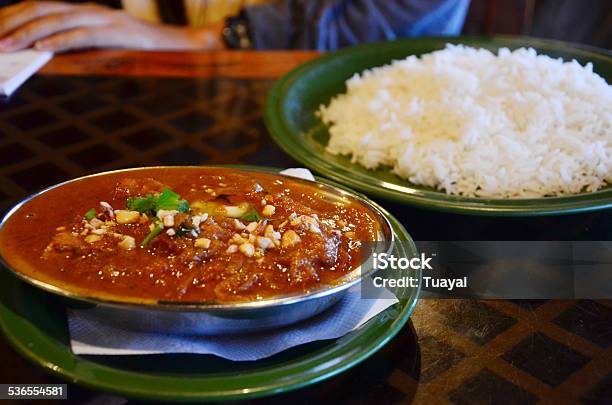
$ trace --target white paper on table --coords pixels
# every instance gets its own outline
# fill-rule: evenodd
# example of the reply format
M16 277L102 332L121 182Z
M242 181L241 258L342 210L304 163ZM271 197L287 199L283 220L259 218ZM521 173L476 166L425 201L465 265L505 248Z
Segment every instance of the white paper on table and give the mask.
M49 61L53 55L51 52L44 52L32 50L23 51L8 53L0 53L0 96L9 96L22 84L31 76Z
M174 353L213 354L233 361L253 361L268 357L292 347L315 341L338 338L358 328L372 318L398 301L392 293L383 289L379 289L381 295L375 299L362 299L359 284L351 289L343 299L331 308L312 318L280 329L243 335L223 336L188 336L130 331L99 322L99 318L95 316L95 309L83 310L69 310L68 316L72 350L76 355L132 355Z
M281 174L302 179L311 181L315 181L315 179L313 175L310 171L310 170L303 168L289 168L280 172L280 175Z

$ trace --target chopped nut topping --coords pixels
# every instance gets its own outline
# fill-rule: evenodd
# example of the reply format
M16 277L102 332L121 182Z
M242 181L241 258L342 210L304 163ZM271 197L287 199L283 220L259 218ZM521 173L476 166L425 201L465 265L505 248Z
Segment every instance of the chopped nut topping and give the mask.
M246 227L246 231L250 233L252 233L256 230L258 226L258 222L250 222Z
M234 219L234 225L236 230L244 230L246 227L240 220L236 219Z
M90 244L98 241L102 239L103 238L99 235L92 234L85 237L85 242L90 243Z
M166 227L173 227L174 225L174 215L167 215L163 217L163 225Z
M107 214L111 219L114 218L114 211L112 207L109 203L104 201L100 201L100 205L103 212Z
M246 242L246 241L242 236L238 234L234 234L230 240L232 242L238 244L242 244Z
M268 225L265 227L264 234L267 237L271 237L272 233L274 232L274 228L273 225Z
M94 229L96 229L100 227L105 224L104 221L102 221L96 218L93 218L89 223L90 226ZM87 228L87 225L86 226Z
M197 238L194 243L195 247L200 248L207 249L209 248L211 244L211 240L207 238Z
M225 214L227 217L234 218L239 218L247 214L250 207L251 206L247 203L240 203L240 204L233 206L235 205L227 205L223 206L224 211L225 209Z
M128 250L134 249L136 246L136 242L134 237L130 236L124 236L122 240L117 245L123 249Z
M281 236L282 235L278 232L274 231L274 227L271 225L267 225L264 232L264 236L273 240L273 241L280 240Z
M157 212L157 217L161 220L164 216L171 215L173 216L179 213L178 212L177 210L169 210L159 209Z
M191 218L192 221L192 225L196 228L198 228L200 224L208 219L208 215L209 214L205 213L201 215L196 215Z
M248 257L252 257L254 255L255 251L255 250L254 246L250 243L245 243L241 245L240 245L239 249L241 253Z
M301 222L296 213L294 211L289 217L289 221L291 226L295 226L299 224Z
M262 215L269 217L273 215L274 215L276 209L275 206L271 205L266 205L262 210Z
M271 238L258 236L257 235L256 240L257 246L262 249L265 250L269 248L274 247L274 244Z
M231 245L230 244L226 251L226 253L234 253L238 251L238 246L234 244Z
M170 236L174 236L176 233L176 232L173 228L169 228L166 232L166 234Z
M157 216L163 223L165 227L170 227L174 226L174 216L178 214L178 210L165 210L161 209L157 211Z
M321 232L317 218L313 216L303 215L297 216L295 213L290 216L290 225L294 227L300 231L308 231L312 233L320 234Z
M115 213L117 223L122 224L129 224L139 222L140 218L140 214L138 211L122 210L118 210L114 211L114 215Z
M306 225L306 229L312 233L316 233L320 234L321 233L319 225L317 219L311 216L310 216L303 215L298 218L301 219L302 223Z
M301 238L299 236L296 232L292 230L287 230L282 236L281 241L281 245L284 249L285 248L291 247L301 242Z

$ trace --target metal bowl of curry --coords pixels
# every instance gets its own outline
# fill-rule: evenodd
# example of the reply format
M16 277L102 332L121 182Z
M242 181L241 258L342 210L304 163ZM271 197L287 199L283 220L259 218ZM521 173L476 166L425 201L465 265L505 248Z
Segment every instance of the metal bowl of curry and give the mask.
M340 188L317 181L307 181L262 170L204 166L200 167L147 167L106 172L79 178L56 185L27 198L8 212L0 224L0 260L17 276L34 286L69 299L94 304L94 313L103 320L131 329L189 334L226 334L252 332L284 326L318 314L340 300L350 287L356 285L366 275L361 266L365 257L363 249L370 241L369 248L388 252L393 248L394 234L384 212L373 202Z

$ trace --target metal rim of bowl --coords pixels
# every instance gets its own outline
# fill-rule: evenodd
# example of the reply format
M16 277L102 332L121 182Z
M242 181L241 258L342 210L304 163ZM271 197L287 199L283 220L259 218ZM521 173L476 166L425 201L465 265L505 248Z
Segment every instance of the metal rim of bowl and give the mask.
M363 277L372 274L372 272L355 276L360 267L354 269L340 279L338 284L322 286L311 292L290 294L264 300L232 303L201 303L173 301L158 301L154 303L133 302L93 297L88 297L27 275L16 270L0 255L0 264L16 276L27 283L50 293L66 298L88 303L111 307L157 310L172 312L200 312L213 311L236 312L297 304L339 293L359 283ZM312 181L268 171L263 168L215 165L204 166L151 166L130 168L107 171L79 177L50 186L31 195L22 200L10 209L4 216L0 222L0 235L7 220L28 202L49 191L85 179L126 172L161 169L213 169L217 168L228 169L245 172L256 172L285 178L302 183L325 188L332 191L336 195L350 198L365 206L377 216L379 224L387 230L389 235L387 253L393 249L396 239L390 222L378 204L357 193L345 190L318 180Z

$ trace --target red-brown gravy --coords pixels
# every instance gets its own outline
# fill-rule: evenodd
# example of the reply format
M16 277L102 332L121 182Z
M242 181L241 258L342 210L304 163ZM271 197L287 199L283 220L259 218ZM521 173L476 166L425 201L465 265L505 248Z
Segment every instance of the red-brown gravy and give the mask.
M361 241L377 240L378 225L372 212L357 204L342 204L322 198L321 190L310 184L274 175L223 168L150 168L111 173L82 179L48 191L26 203L8 219L0 233L0 254L9 266L27 276L85 296L135 302L176 301L203 302L227 302L250 301L312 290L321 285L332 284L359 264Z

